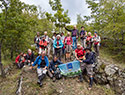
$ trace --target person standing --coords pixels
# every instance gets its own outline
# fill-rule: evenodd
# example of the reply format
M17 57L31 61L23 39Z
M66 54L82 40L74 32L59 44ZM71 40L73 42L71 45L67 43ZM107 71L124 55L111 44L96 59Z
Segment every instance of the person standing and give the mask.
M54 43L54 39L55 40L57 35L55 31L53 34L52 41L53 39L53 43ZM53 46L53 56L55 53L55 48Z
M30 68L31 70L36 64L37 66L37 70L38 78L38 82L37 82L41 88L43 84L42 83L42 82L46 75L48 66L49 65L49 61L46 55L45 56L45 51L42 51L42 54L36 58L36 59Z
M59 59L61 62L62 53L63 41L62 43L61 36L59 35L57 35L56 39L54 41L53 46L55 49L55 55L57 56L59 53Z
M73 49L74 51L77 47L77 41L79 34L77 29L75 25L73 30L70 30L65 27L66 30L72 33L72 34L71 37L72 35L73 45Z
M65 38L63 43L65 46L66 55L65 56L65 60L67 60L71 59L72 47L72 45L73 41L71 35L70 37L70 32L68 32L66 37Z
M94 34L93 41L94 47L94 51L95 51L97 56L99 56L99 52L100 42L101 40L100 35L99 37L96 31Z
M50 44L50 39L48 35L47 36L47 31L44 32L45 39L47 42L47 55L49 58L50 51L50 47L51 49Z
M46 53L47 49L47 41L45 40L45 36L43 34L42 39L39 43L39 53L41 54L42 51L45 51Z
M86 48L86 39L87 33L84 29L84 26L81 27L80 36L81 44L83 48Z
M34 39L34 43L35 43L37 51L39 48L39 43L41 39L40 34L38 31L37 34Z
M61 40L64 41L65 37L63 31L61 34ZM63 56L65 53L65 48L63 44L62 52Z
M92 48L92 38L94 37L91 36L91 32L88 32L88 37L87 35L86 42L87 48Z

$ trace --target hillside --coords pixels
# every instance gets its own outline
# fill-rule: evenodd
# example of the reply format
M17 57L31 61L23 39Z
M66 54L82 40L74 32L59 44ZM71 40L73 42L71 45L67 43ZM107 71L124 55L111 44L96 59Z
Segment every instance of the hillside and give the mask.
M0 76L0 95L16 95L16 94L18 87L19 80L22 76L22 84L21 93L17 94L20 95L77 95L75 94L80 95L114 95L114 92L110 89L108 89L108 86L96 85L95 83L94 85L91 91L90 91L87 89L88 85L87 81L85 79L83 83L81 83L79 82L77 77L71 78L63 78L60 80L55 81L57 82L52 82L52 80L47 76L43 83L44 83L43 87L41 89L37 83L37 76L36 71L35 69L31 70L29 70L29 67L25 67L21 70L16 69L15 65L9 72L6 76L6 78L2 79Z

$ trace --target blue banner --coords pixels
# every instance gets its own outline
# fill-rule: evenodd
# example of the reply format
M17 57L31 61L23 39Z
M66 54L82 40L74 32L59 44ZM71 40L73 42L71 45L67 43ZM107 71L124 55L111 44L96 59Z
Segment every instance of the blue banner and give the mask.
M62 75L66 76L70 76L79 75L80 72L81 74L80 62L76 60L76 61L65 63L67 64L63 64L59 65L59 69L60 69Z

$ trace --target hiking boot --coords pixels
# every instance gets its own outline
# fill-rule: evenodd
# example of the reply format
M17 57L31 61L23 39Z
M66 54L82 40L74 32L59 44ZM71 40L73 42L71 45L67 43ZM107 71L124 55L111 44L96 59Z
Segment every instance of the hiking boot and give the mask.
M53 82L57 81L56 80L55 76L54 78L53 76Z
M82 82L83 82L83 78L79 78L79 81Z
M42 82L38 85L41 87L43 86Z
M90 86L89 84L88 90L91 90L92 88L91 84Z
M83 75L81 73L79 76L79 81L82 82L83 82Z
M37 84L40 84L40 80L39 81L38 79Z

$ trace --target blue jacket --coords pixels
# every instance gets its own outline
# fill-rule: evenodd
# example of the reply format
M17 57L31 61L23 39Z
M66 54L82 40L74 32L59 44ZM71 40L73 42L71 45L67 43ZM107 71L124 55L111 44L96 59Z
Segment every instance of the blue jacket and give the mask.
M32 65L33 67L37 64L38 65L37 68L41 68L40 65L42 62L42 56L38 56ZM49 64L49 61L46 55L44 58L47 68Z
M62 40L59 40L59 47L62 48L63 47L63 43ZM58 47L57 46L57 39L55 39L53 45L54 48Z
M51 71L55 69L55 65L57 65L64 64L59 60L58 60L54 62L54 60L52 60L50 64L50 69L49 67L50 71Z
M87 53L85 56L86 60L83 60L83 62L89 64L93 64L93 53L91 52L92 53Z

